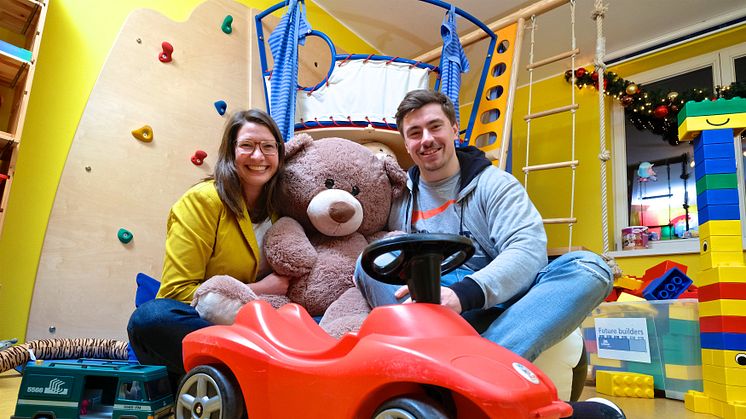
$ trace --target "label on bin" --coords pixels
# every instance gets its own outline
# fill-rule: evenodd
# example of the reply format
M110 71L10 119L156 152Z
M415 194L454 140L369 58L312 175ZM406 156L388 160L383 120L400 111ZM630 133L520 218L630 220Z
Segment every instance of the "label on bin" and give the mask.
M647 325L645 318L594 318L598 356L602 358L649 363L651 362Z

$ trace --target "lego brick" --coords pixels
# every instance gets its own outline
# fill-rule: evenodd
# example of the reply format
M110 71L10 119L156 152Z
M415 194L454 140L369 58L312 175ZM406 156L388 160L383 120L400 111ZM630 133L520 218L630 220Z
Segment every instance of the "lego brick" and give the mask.
M700 235L700 252L703 253L710 251L716 251L720 252L725 251L742 251L743 243L741 236L729 235L724 236L716 235Z
M699 380L703 378L702 365L685 365L665 364L665 372L666 378L674 379L679 380Z
M710 349L731 350L746 350L746 334L714 332L714 333L707 332L705 333L701 333L700 338L702 348Z
M695 161L695 179L698 180L706 175L713 174L721 174L736 173L736 163L735 159L706 159L700 162Z
M743 266L744 260L742 251L710 251L706 253L700 254L700 265L703 270L706 270L718 267L729 266Z
M733 136L740 135L746 125L746 113L740 114L733 114L726 116L715 117L711 116L700 116L687 118L678 128L678 134L680 141L696 141L705 133L716 131L730 131Z
M702 364L724 367L746 369L746 356L744 356L743 351L735 351L711 349L702 349Z
M669 332L671 334L663 337L669 336L681 336L685 337L698 336L700 330L699 326L699 322L690 320L670 319L669 322Z
M684 400L683 394L691 390L699 391L703 391L702 379L688 380L680 380L668 378L666 380L666 398L675 398L680 400ZM678 392L682 394L676 397L669 397L669 392Z
M666 261L661 262L646 270L645 273L644 278L650 278L654 279L661 276L672 268L676 267L682 272L686 274L688 268L686 265L669 260L664 260Z
M718 400L725 401L746 401L746 386L735 386L725 385L707 380L703 380L704 393Z
M702 191L697 191L697 204L698 208L713 205L739 205L739 198L738 191L735 187L731 189L709 189Z
M664 390L665 388L665 376L663 370L663 366L659 363L649 363L651 364L636 362L627 362L626 365L629 372L645 374L653 376L655 389Z
M719 299L742 300L746 300L746 283L738 283L720 282L698 288L699 290L699 301L704 302ZM741 320L746 324L746 316Z
M619 302L628 302L645 301L645 298L637 296L633 294L626 292L620 292L617 297L616 301Z
M660 341L664 349L667 348L684 348L699 347L699 336L700 332L697 326L697 331L696 335L670 334L666 334L661 337Z
M699 227L700 237L705 236L741 236L741 224L740 220L712 220L705 223L700 223Z
M746 283L746 266L722 266L718 267L714 267L709 269L704 269L698 273L694 283L699 287L703 287L718 282L729 282Z
M680 365L701 365L701 351L692 349L691 347L687 348L673 348L669 349L667 347L663 349L663 359L667 362ZM696 347L700 347L698 343Z
M717 316L746 316L746 303L741 300L722 300L717 300L702 302L699 303L699 311L700 317Z
M730 99L721 98L715 101L705 100L697 102L695 101L688 101L680 111L677 117L678 125L682 124L684 120L690 117L701 116L707 116L727 114L736 114L746 112L746 100L739 97L735 97Z
M726 385L746 385L746 369L721 367L712 365L702 365L702 377L703 379Z
M699 391L689 391L685 396L684 400L685 406L688 410L699 413L711 414L710 403L711 398Z
M702 177L696 181L696 191L702 191L708 189L720 189L737 188L737 177L736 173L728 173L726 174L710 174Z
M692 284L687 290L680 295L679 295L678 299L698 299L698 288L697 286Z
M702 161L707 158L710 159L735 159L735 144L732 140L731 142L712 144L703 144L702 142L698 142L694 148L694 158L695 162Z
M596 371L596 390L600 393L615 396L645 398L654 398L654 380L651 375L632 373L605 371Z
M622 368L622 361L620 360L609 359L605 358L601 358L596 354L590 354L590 365L609 367L616 368Z
M739 205L712 205L698 208L698 217L699 221L706 222L713 220L740 220L740 214Z
M708 333L717 332L738 333L742 333L746 334L746 317L742 316L709 316L707 317L701 317L699 325L701 332Z
M643 297L648 300L656 300L675 299L691 285L693 281L676 267L667 271L660 277L650 282L645 288L642 293Z
M624 275L614 280L614 286L616 287L623 288L629 290L637 290L641 288L643 283L642 278L637 277L628 275Z
M669 319L687 320L691 321L699 318L698 308L696 304L677 304L675 303L670 305L669 310Z

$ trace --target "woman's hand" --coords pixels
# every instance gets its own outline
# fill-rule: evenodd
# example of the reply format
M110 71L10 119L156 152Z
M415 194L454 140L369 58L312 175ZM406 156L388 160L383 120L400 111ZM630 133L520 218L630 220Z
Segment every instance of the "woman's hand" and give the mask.
M290 277L279 275L274 273L270 273L261 280L248 285L256 294L262 294L285 295L289 287Z

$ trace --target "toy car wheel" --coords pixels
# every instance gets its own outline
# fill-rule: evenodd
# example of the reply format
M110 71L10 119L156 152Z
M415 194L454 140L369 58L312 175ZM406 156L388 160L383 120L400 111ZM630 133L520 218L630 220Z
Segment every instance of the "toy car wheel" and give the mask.
M224 373L215 367L207 366L200 366L193 369L183 378L179 388L176 404L176 418L200 418L221 419L238 418L242 416L244 408L242 395L238 386L232 376Z
M447 419L448 417L439 406L434 403L419 400L406 397L400 397L388 401L381 405L374 415L374 419Z

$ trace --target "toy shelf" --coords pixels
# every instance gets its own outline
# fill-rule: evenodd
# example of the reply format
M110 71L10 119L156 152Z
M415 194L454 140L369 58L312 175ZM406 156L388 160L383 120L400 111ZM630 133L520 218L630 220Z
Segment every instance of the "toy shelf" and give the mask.
M28 100L32 85L34 71L46 15L48 0L0 0L0 234L2 234L2 227L9 197L10 187L12 183Z

